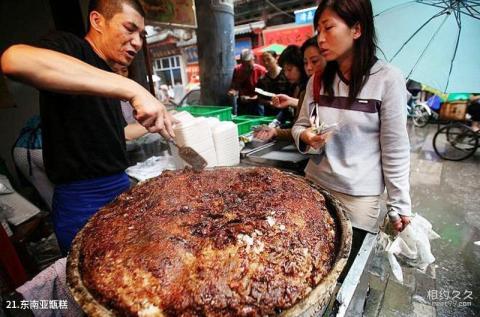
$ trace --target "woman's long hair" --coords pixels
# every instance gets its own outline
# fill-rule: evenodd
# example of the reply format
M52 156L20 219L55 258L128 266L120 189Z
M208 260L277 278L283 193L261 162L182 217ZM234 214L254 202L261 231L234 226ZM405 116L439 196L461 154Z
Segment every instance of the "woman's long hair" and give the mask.
M358 23L361 29L361 36L354 41L353 54L353 59L349 84L349 101L353 102L368 79L370 74L370 69L377 60L376 56L376 39L372 8L370 0L320 0L319 4L314 17L314 28L317 29L320 17L324 10L328 8L333 11L351 28ZM333 82L339 67L336 61L327 62L323 75L323 83L326 91L329 96L333 96Z

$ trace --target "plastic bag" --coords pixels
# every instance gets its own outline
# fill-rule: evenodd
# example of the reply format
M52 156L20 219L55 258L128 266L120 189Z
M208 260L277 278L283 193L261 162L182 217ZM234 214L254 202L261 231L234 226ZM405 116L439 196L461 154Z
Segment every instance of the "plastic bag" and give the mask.
M441 237L433 231L431 223L423 217L417 214L417 215L413 217L411 223L401 232L397 235L393 241L387 245L386 250L391 268L394 275L399 281L403 283L403 275L401 267L396 257L402 256L405 258L407 263L412 266L424 271L435 259L431 251L430 239L431 240Z

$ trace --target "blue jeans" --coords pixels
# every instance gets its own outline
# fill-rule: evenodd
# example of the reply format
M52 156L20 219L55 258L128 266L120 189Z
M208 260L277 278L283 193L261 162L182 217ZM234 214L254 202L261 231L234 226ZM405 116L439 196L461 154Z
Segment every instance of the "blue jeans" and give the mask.
M120 194L129 188L130 184L127 174L123 172L118 174L92 179L81 180L66 184L56 185L54 191L52 206L53 223L58 242L63 255L67 254L70 248L72 242L77 233L81 230L86 223L99 209L115 199Z

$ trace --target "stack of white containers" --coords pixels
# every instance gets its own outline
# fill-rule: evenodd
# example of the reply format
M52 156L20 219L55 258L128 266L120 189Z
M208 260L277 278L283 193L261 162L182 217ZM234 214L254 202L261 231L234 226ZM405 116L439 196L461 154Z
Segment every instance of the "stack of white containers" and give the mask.
M175 125L174 131L176 138L175 137L176 143L180 146L189 146L199 153L207 162L209 167L213 167L217 165L216 158L216 154L211 131L207 120L201 117L197 118L191 117L190 119L188 115L180 115L179 123ZM174 151L175 160L178 168L183 168L185 165L184 161L178 156L178 152Z
M230 121L221 122L213 128L212 133L216 152L217 164L219 166L230 166L239 164L240 160L240 151L238 137L238 132L237 127L234 123Z
M238 133L236 125L232 122L221 122L216 118L208 118L200 117L196 118L186 112L180 112L173 115L179 122L174 129L177 144L181 146L190 146L202 156L208 163L207 167L222 166L231 166L239 163L239 150ZM175 161L176 167L180 169L185 167L185 163L178 155L176 148L172 147L172 151Z

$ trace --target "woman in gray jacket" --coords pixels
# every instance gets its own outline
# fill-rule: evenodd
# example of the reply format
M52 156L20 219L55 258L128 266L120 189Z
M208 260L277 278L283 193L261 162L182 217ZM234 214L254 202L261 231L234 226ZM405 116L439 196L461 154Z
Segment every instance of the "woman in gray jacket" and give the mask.
M409 191L409 172L410 152L407 132L405 107L408 93L403 75L394 67L376 58L375 31L371 4L369 0L321 0L314 19L318 34L317 40L322 56L328 61L319 87L310 80L299 118L293 128L292 133L299 150L304 153L314 153L305 170L306 176L330 192L344 204L354 227L363 231L377 232L380 222L380 195L387 189L387 210L400 215L400 220L394 223L394 228L400 232L410 222L411 206ZM323 133L316 128L315 122L327 125L337 125L334 131Z

